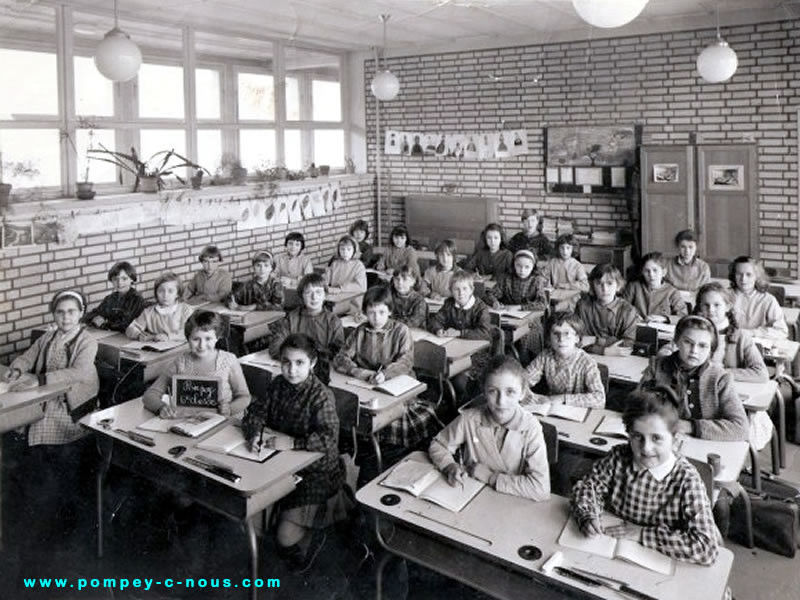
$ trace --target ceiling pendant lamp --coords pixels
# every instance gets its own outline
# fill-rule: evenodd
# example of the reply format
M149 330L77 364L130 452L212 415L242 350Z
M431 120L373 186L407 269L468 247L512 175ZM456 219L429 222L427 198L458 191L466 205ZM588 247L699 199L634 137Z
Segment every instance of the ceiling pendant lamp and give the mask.
M385 55L386 43L386 24L391 15L379 15L383 25L383 41L384 67L382 71L379 70L373 78L370 86L372 93L378 100L385 101L390 101L396 98L400 89L400 81L386 66L386 59ZM380 69L379 58L376 62L376 68Z
M592 26L602 28L614 28L622 26L634 20L642 11L649 0L572 0L573 7L581 18Z
M129 35L118 27L117 0L114 0L114 27L106 33L103 40L97 45L94 58L95 66L102 75L110 80L120 82L128 81L137 75L142 59L141 51L135 43L131 41Z
M708 83L721 83L727 81L733 76L737 69L738 65L738 58L735 52L722 38L720 33L719 18L719 4L717 4L717 40L705 48L698 56L696 62L698 71L702 79Z

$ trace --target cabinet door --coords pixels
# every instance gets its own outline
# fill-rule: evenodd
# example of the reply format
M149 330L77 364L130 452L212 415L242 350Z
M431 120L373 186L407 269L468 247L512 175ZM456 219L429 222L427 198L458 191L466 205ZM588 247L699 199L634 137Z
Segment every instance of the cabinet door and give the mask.
M699 223L703 225L701 235L704 244L703 255L708 262L723 265L739 255L758 256L757 187L757 158L755 145L743 144L739 145L702 145L697 147L698 157L698 205Z
M641 173L642 207L641 211L642 245L642 254L654 251L658 251L668 254L674 254L674 236L679 231L695 227L694 189L695 181L693 153L693 147L689 146L641 146Z

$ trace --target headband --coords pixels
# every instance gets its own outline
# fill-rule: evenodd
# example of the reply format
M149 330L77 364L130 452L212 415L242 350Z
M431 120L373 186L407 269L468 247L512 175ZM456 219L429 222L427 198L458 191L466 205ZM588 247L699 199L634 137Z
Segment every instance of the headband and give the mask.
M258 251L253 258L253 262L261 260L265 258L271 262L274 262L274 258L271 252L267 251Z
M525 257L531 259L535 264L536 258L535 254L531 251L527 249L522 249L517 251L514 255L514 260L520 257Z
M57 304L62 298L67 297L71 297L77 300L79 304L80 309L83 310L84 308L84 300L83 296L79 293L74 291L69 290L65 290L57 293L54 297L52 303L54 311Z

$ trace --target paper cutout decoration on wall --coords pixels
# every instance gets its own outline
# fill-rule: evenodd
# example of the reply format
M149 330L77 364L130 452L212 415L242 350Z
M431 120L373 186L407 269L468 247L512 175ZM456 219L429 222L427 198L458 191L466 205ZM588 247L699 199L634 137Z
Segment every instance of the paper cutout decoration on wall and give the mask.
M530 153L525 129L490 132L442 133L431 133L403 131L386 129L384 140L384 154L392 156L425 157L436 157L441 159L462 160L466 161L479 160L506 159Z

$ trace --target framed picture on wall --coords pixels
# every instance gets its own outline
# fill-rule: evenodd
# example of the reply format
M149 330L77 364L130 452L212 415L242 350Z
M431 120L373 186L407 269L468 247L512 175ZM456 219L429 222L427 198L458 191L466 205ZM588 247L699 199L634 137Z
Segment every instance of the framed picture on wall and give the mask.
M653 182L660 183L679 183L679 164L653 164Z
M739 191L744 190L744 165L708 165L708 188L711 190L722 190Z

